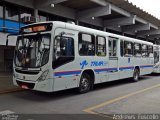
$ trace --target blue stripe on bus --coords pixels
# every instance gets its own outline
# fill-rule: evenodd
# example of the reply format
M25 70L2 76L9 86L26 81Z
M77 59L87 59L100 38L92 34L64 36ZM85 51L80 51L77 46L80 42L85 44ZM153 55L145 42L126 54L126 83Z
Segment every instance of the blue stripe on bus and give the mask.
M56 71L54 75L57 76L61 76L74 75L79 75L81 72L81 70L75 70L73 71L67 71L57 72Z
M140 68L153 68L153 65L142 65L144 66L140 66Z
M101 69L95 69L95 72L111 72L112 71L117 72L118 70L118 68L105 68Z
M74 71L69 71L55 72L54 76L58 76L58 77L70 75L77 75L81 74L82 70L72 70ZM118 68L102 68L100 69L95 69L94 71L98 73L101 72L118 72ZM134 70L134 66L130 66L128 67L120 67L119 69L120 71L129 70ZM144 66L140 66L140 68L153 68L153 65L142 65Z
M119 69L120 71L127 70L133 70L135 68L132 66L130 67L120 67Z
M95 69L95 72L117 72L118 71L118 68L105 68L101 69ZM119 68L119 70L122 70L120 71L125 70L133 70L135 68L133 67L123 67Z

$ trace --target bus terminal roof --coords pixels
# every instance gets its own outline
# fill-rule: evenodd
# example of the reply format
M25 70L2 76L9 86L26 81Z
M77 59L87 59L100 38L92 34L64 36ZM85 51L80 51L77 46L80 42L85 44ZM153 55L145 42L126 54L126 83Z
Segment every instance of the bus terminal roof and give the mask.
M41 11L56 15L61 16L68 19L69 20L73 20L78 24L82 26L85 26L103 30L110 32L112 32L122 34L128 36L139 38L145 40L154 42L154 43L159 41L160 39L160 20L138 7L127 1L129 0L40 0L42 1L37 0L23 0L28 2L30 1L30 5L34 8L35 8ZM19 0L6 0L6 1L14 3L21 4L23 4L17 1Z
M85 23L92 23L98 26L102 26L106 28L107 29L109 29L121 32L124 34L132 35L145 40L152 41L159 40L160 36L160 29L159 31L160 24L160 20L145 11L134 5L126 0L64 0L64 2L60 3L61 5L74 9L79 12L77 14L77 19L83 22L88 21Z

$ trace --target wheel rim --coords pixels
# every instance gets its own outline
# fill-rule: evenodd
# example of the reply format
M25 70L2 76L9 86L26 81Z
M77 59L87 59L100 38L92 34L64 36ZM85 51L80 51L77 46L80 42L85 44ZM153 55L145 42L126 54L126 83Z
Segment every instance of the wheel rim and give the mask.
M89 88L89 80L86 78L82 78L81 83L81 91L87 91Z

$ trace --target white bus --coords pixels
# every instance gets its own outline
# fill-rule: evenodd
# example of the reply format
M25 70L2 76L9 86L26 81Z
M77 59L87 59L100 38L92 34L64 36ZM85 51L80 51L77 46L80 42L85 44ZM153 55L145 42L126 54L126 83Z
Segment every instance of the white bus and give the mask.
M154 45L154 66L153 73L160 73L160 46L158 45Z
M149 74L153 72L154 59L153 54L153 45L152 43L118 35L96 30L67 23L55 21L51 22L37 23L22 27L20 33L17 38L16 50L15 51L13 70L14 70L13 81L15 85L19 86L24 89L30 89L39 91L50 92L57 91L74 88L78 88L79 92L83 93L87 92L92 88L94 84L102 83L132 77L132 81L138 81L140 75L144 75Z

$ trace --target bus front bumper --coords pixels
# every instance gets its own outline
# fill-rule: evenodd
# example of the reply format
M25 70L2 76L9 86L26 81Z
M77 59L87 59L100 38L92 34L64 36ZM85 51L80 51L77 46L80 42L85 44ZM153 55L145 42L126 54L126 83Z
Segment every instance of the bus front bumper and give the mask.
M13 84L22 88L22 89L26 89L39 91L46 92L53 92L53 79L49 79L39 82L35 81L37 82L29 81L27 81L13 78Z

